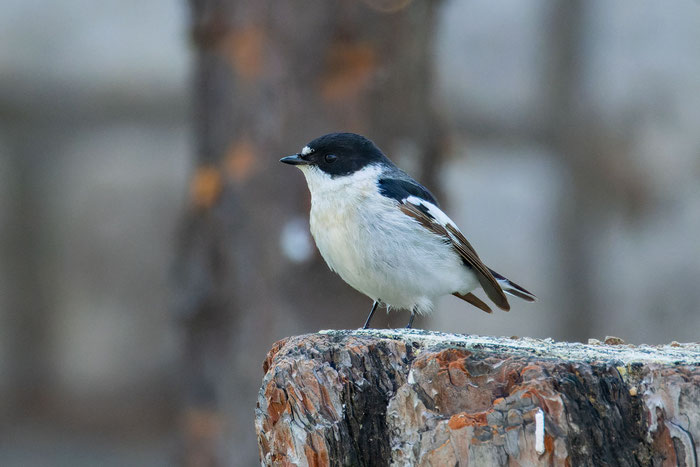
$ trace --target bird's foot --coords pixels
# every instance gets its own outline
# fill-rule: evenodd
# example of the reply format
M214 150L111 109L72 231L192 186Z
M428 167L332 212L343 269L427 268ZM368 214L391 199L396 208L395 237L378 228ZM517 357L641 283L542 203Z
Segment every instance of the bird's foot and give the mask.
M412 311L411 314L409 321L406 327L406 329L411 329L412 327L413 322L415 317L415 311Z

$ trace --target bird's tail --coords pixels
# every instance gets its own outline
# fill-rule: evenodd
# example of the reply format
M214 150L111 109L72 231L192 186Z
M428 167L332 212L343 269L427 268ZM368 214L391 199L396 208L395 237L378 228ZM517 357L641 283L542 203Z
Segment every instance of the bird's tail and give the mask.
M522 299L531 302L535 301L538 298L533 294L521 286L511 281L505 277L494 271L490 269L490 271L499 284L503 291L508 294Z

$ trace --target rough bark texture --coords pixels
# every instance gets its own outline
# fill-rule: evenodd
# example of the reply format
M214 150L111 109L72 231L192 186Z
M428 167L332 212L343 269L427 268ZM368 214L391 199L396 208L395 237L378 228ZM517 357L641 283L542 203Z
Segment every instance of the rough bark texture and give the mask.
M256 427L262 464L271 465L430 465L434 466L495 465L697 465L700 435L700 344L671 344L667 346L588 345L540 340L463 336L420 331L369 330L365 331L328 331L285 339L275 344L263 365L265 373L256 411Z

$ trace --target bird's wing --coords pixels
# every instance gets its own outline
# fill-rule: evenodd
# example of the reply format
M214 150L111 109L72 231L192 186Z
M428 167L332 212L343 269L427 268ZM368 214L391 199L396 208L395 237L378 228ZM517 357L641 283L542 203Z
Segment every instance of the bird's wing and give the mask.
M435 206L439 206L437 201L429 190L418 183L401 172L398 173L402 175L401 178L392 177L382 178L378 179L378 189L383 196L394 199L400 203L409 197L413 196L429 202Z
M476 274L480 284L489 298L501 309L508 311L510 306L502 289L490 270L480 259L474 249L454 223L436 204L417 195L410 194L399 201L399 207L403 213L419 222L422 226L435 234L445 238L459 254L465 264L471 268Z

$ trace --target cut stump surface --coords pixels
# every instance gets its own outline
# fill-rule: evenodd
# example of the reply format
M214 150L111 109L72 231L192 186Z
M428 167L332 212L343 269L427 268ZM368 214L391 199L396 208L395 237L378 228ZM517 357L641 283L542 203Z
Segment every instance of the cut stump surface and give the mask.
M518 339L455 335L415 330L360 330L352 331L327 331L284 339L274 345L263 365L265 374L259 395L255 423L263 465L347 466L410 465L441 466L490 465L673 465L696 466L700 453L700 344L674 344L665 346L589 345L523 338Z

